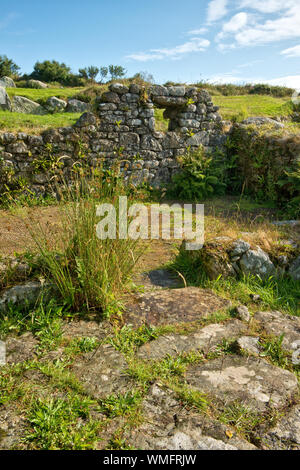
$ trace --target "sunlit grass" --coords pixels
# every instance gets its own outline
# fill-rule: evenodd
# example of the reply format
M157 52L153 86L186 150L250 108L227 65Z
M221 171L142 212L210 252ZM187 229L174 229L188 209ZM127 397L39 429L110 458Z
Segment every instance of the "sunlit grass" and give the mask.
M61 113L42 115L35 115L11 112L7 111L0 111L0 131L26 132L28 133L35 134L50 128L65 127L72 126L78 120L82 113Z

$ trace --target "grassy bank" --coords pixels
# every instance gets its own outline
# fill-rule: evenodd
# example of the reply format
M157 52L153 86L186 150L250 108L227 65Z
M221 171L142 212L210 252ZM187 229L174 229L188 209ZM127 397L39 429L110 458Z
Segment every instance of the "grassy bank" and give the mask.
M265 116L269 117L284 116L289 116L292 112L292 103L289 98L277 98L265 95L244 95L242 96L214 96L213 99L214 104L220 107L220 113L224 119L229 120L237 116L245 119L245 118L253 116Z
M8 111L0 111L0 131L19 132L25 132L31 134L35 134L50 128L65 127L72 126L78 120L82 113L62 113L42 115L43 116L18 113L12 113Z

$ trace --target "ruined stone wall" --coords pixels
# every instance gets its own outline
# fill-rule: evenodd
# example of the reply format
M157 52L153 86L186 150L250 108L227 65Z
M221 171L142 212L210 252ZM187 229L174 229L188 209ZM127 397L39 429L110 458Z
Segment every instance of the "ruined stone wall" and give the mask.
M135 84L128 87L115 83L97 100L95 113L84 113L73 127L50 129L40 135L34 136L23 133L16 134L6 133L0 134L0 166L14 174L14 178L25 178L36 192L44 193L51 177L51 166L58 158L66 175L74 163L84 154L91 166L96 166L99 161L104 159L108 167L118 155L122 154L122 168L126 178L131 178L135 183L146 181L155 186L169 182L174 172L178 171L177 157L185 152L187 147L196 148L202 145L206 148L221 146L225 138L221 131L221 118L217 112L218 108L213 105L210 95L204 90L182 86L173 86L167 87L156 85L147 90ZM169 121L169 129L167 133L156 132L154 113L154 106L165 109L164 115Z

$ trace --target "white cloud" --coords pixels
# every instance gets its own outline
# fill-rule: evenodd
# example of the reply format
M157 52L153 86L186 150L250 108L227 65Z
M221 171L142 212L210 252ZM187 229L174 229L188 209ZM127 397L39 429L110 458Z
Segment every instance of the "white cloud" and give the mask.
M222 52L224 52L230 50L236 49L237 46L234 44L223 43L219 43L217 47L218 50ZM223 33L219 33L218 37L217 35L217 40L219 41L224 37Z
M232 17L228 22L223 25L223 31L227 33L232 32L236 32L238 31L246 25L248 21L248 17L247 13L243 12L241 12Z
M1 18L0 25L0 30L4 30L12 21L18 17L17 13L11 12L2 19Z
M217 84L236 83L240 83L242 82L241 78L232 74L228 73L223 73L225 74L219 74L215 75L208 79L208 82L213 84Z
M244 8L247 7L258 11L264 13L272 13L284 10L292 7L297 6L298 0L284 0L286 1L280 0L242 0L241 5L240 3L240 8Z
M189 31L187 34L197 36L195 35L200 35L205 34L208 30L209 29L205 27L201 27L201 28Z
M281 55L284 55L288 57L300 57L300 45L297 45L297 46L286 49L281 52Z
M197 38L193 38L187 42L177 46L173 48L152 49L148 52L143 52L129 55L125 58L143 62L153 60L160 60L168 58L173 59L177 59L186 54L194 52L203 52L210 45L210 41L206 39Z
M269 80L266 82L272 85L285 86L292 88L299 89L300 89L300 75L294 75L292 76L287 76L279 78Z
M228 73L229 74L221 74L212 76L207 82L213 83L217 83L222 84L227 83L242 84L249 83L253 84L258 83L264 83L277 86L285 86L296 89L300 89L300 75L294 75L271 79L266 79L262 77L256 78L239 77L239 76Z
M207 23L211 23L218 20L222 18L226 15L228 10L227 9L228 0L211 0L208 6L207 15Z
M300 37L300 15L299 0L286 0L285 3L274 0L267 0L266 2L254 0L244 0L240 3L240 7L249 7L265 14L261 15L257 14L248 14L244 12L237 13L229 22L224 24L222 30L216 37L217 41L222 41L228 36L232 35L232 39L229 44L223 44L219 49L224 50L231 47L232 44L243 46L253 46ZM272 13L272 16L266 16L267 13Z
M235 35L235 38L238 43L242 45L252 45L264 43L268 43L293 38L300 37L300 8L293 7L282 16L273 20L266 20L264 23L258 24L250 28L246 28Z

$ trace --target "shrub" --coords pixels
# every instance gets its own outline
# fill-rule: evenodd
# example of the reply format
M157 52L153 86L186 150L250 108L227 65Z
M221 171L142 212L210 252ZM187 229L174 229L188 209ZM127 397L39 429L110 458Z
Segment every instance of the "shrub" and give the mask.
M68 86L83 86L86 82L84 78L78 75L71 73L71 69L64 63L60 63L54 60L50 61L47 60L43 62L37 62L34 66L34 70L29 77L24 76L23 79L30 78L42 81L47 83L56 82Z
M231 188L236 192L241 192L254 198L258 201L272 201L289 213L289 216L296 217L299 215L300 177L299 161L295 158L295 148L299 148L300 142L298 136L285 136L274 134L274 130L270 133L270 128L261 128L259 129L254 126L249 126L245 128L234 126L231 136L229 154L236 160L236 165L231 172L231 179L236 182Z
M292 96L294 91L293 89L281 86L273 86L266 84L245 84L241 85L233 84L224 84L212 83L202 80L196 83L196 87L207 89L211 95L236 96L242 95L253 94L270 95L276 97L281 97Z
M204 150L204 148L200 146L197 150L192 150L188 147L186 154L177 158L180 165L181 171L173 176L171 185L169 191L169 195L185 200L194 200L206 198L214 194L224 194L226 185L224 181L225 173L224 168L218 155L207 155Z
M104 86L94 85L84 89L79 93L78 93L71 97L87 103L92 103L97 97L101 96L104 90Z
M294 169L284 171L284 178L278 181L277 185L278 185L280 189L284 189L289 195L289 200L286 205L286 210L288 215L296 218L300 217L300 160L296 162Z

